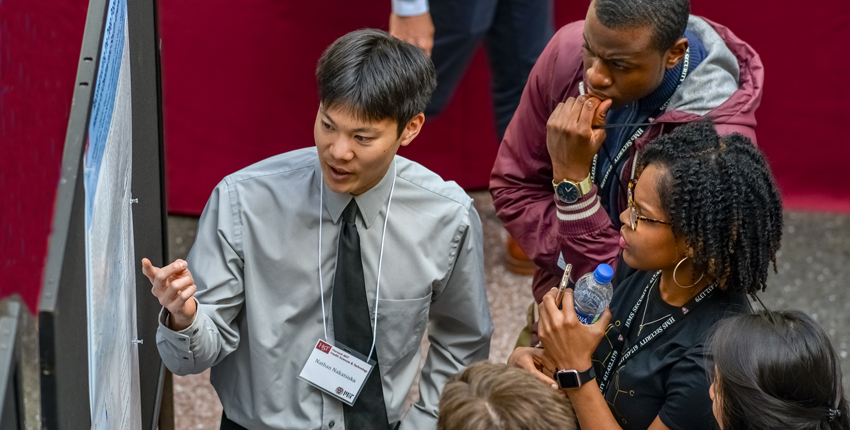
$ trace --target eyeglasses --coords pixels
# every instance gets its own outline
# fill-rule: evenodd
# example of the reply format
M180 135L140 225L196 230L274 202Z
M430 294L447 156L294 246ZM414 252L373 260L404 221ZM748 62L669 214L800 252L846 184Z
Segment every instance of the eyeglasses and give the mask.
M629 182L627 191L628 193L628 198L629 216L630 226L633 231L636 230L637 222L639 220L655 223L670 225L673 226L670 222L649 218L638 214L636 210L633 195L633 190L637 181L633 179Z

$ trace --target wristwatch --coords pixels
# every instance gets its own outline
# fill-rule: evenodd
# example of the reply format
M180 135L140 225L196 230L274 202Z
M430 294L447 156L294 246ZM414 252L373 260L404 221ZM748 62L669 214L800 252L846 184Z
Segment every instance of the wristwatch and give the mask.
M558 183L553 179L552 185L559 200L567 204L573 204L585 195L590 192L592 185L591 175L588 175L585 179L577 183L565 179Z
M553 376L553 378L557 383L560 389L571 389L578 388L596 378L596 373L594 368L592 365L590 368L582 372L575 370L556 370Z

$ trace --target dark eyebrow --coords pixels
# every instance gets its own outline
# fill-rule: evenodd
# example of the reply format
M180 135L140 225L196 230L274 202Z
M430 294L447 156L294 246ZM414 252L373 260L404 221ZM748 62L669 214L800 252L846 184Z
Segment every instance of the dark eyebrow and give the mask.
M332 124L330 125L336 125L334 121L332 119L327 113L324 109L325 108L320 108L320 111L324 118Z
M618 54L608 57L603 57L591 49L588 41L585 34L583 34L584 48L593 53L598 57L605 61L617 61L626 63L631 65L631 60L629 56L634 54Z
M585 33L584 35L583 33L584 48L591 52L594 52L590 47L589 41L588 43Z
M353 133L377 133L378 131L371 127L362 127L350 131ZM319 109L325 119L331 123L331 125L336 126L335 122L331 118L324 109Z

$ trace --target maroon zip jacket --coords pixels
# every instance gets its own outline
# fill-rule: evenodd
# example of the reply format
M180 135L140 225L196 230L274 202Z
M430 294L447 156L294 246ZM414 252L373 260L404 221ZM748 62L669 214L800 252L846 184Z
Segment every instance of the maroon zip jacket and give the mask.
M573 264L572 280L592 271L600 263L615 264L619 251L619 231L613 227L607 214L600 204L595 185L590 193L571 206L561 202L554 196L552 166L546 143L546 122L558 103L579 95L584 78L583 55L583 20L563 26L549 43L531 72L520 103L504 137L491 176L490 189L498 215L511 235L538 267L533 280L533 294L538 303L552 287L556 287L563 272L558 263L561 254L564 262ZM692 15L688 27L698 35L709 51L708 56L679 87L670 106L635 143L635 148L640 149L653 138L672 129L679 124L696 120L705 115L713 118L721 135L738 132L755 141L755 111L760 102L763 82L763 65L757 53L725 27ZM630 179L635 158L634 148L629 150L623 174L624 184ZM623 197L618 203L620 210L627 208ZM714 94L725 85L728 94Z

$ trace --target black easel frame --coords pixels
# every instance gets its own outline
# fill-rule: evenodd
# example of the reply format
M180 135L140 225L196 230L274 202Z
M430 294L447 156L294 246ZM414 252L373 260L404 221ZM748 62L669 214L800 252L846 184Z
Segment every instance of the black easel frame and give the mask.
M86 144L109 0L90 0L64 150L39 306L39 348L41 379L42 428L46 430L91 428L88 373L87 308L86 297L85 196L83 184L83 158ZM167 241L160 74L155 0L127 0L127 19L129 38L133 153L131 193L139 202L133 205L135 255L139 261L146 256L156 265L162 265L166 258ZM155 430L158 424L165 371L156 347L155 336L159 303L150 293L150 284L138 266L136 277L137 325L139 344L139 366L142 415L142 428Z

